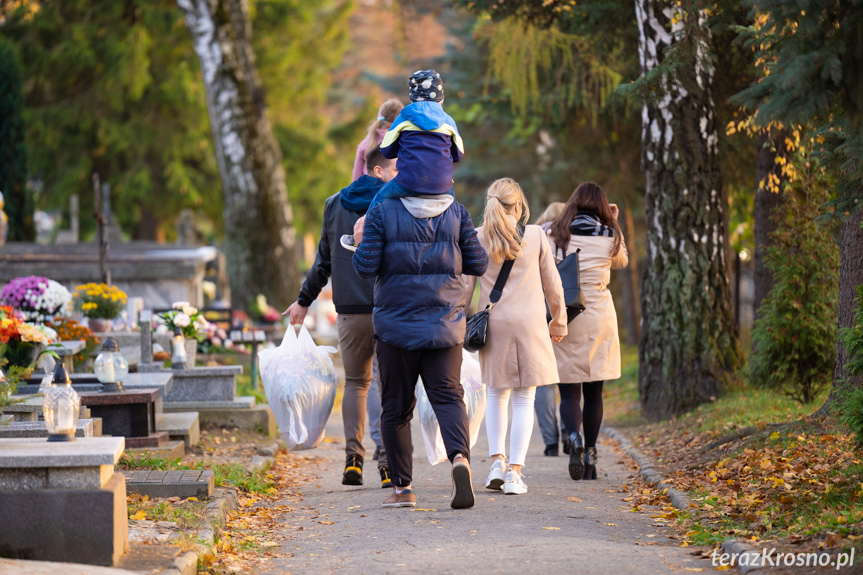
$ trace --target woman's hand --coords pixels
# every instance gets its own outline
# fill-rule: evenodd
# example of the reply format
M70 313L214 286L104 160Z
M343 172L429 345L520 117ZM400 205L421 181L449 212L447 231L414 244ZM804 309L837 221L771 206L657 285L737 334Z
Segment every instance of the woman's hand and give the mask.
M365 216L363 216L359 219L358 219L354 226L353 233L354 244L358 246L361 243L362 239L363 232L365 220Z
M560 335L551 335L551 338L554 343L559 343L563 340L564 336Z
M618 219L619 211L617 204L609 204L612 214L613 218L616 220Z

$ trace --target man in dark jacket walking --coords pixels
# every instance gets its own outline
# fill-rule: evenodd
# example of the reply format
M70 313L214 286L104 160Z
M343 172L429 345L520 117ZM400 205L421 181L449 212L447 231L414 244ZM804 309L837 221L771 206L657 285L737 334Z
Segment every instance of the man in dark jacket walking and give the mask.
M354 225L365 213L371 201L382 186L396 175L396 162L383 157L378 146L367 153L367 172L375 176L364 175L325 201L324 222L315 262L308 273L297 300L283 313L290 315L291 324L301 324L311 304L318 296L330 277L332 281L333 301L337 312L339 346L345 370L345 388L342 403L343 423L346 442L346 462L342 483L346 485L363 485L362 470L365 453L363 442L366 418L366 406L372 375L372 362L374 351L374 333L372 321L374 282L359 277L351 265L351 253L339 245L341 236L352 232ZM382 487L392 487L385 449L382 448L378 461Z
M460 278L462 274L480 276L487 270L488 257L478 240L468 211L449 194L436 194L384 200L370 208L363 223L355 226L354 239L359 245L353 257L353 265L359 276L365 278L376 277L373 318L382 397L381 433L394 483L394 493L383 502L384 507L411 507L416 505L412 488L412 448L410 425L415 405L415 386L420 376L439 423L448 457L452 464L452 508L467 508L475 505L469 465L469 430L460 377L465 330L464 293Z

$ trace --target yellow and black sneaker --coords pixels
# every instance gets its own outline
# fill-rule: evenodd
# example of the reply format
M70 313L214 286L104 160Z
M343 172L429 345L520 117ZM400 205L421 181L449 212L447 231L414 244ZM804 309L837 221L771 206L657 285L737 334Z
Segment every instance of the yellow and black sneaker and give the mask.
M389 488L393 487L392 479L391 478L387 467L383 467L380 469L381 485L382 488Z
M347 455L345 470L343 475L342 484L345 485L363 485L362 473L363 461L363 457L358 455Z

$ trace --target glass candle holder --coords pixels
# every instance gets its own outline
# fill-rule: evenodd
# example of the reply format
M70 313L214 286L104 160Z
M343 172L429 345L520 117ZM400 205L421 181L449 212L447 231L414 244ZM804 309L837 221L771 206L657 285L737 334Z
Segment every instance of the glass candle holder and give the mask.
M71 385L71 381L63 363L59 363L55 369L53 378L54 384L45 391L43 402L43 412L47 430L49 434L48 442L74 441L80 409L80 397Z
M122 380L128 375L129 369L128 362L120 351L118 346L114 340L110 337L105 340L100 353L97 357L94 363L94 371L97 378L103 384L102 391L124 391Z

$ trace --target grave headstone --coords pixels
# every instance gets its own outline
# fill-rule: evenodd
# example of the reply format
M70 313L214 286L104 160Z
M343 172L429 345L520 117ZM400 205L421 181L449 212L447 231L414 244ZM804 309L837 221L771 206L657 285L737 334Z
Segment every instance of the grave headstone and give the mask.
M123 437L84 437L72 442L50 443L43 439L0 439L0 524L0 556L47 561L60 561L113 566L129 548L125 477L113 470L125 447Z

